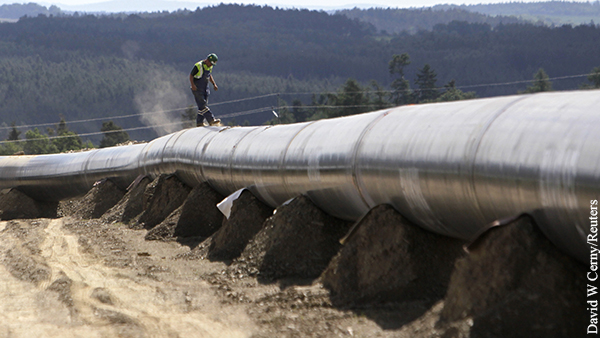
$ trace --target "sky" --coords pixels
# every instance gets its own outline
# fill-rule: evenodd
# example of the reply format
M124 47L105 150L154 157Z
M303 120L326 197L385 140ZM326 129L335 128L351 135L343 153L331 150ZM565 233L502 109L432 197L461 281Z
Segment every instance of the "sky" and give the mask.
M485 4L507 2L511 1L495 0L325 0L304 0L300 2L296 0L201 0L194 1L184 0L130 0L126 1L118 0L58 0L51 2L47 0L36 1L34 0L25 1L13 0L0 0L0 4L24 3L33 2L46 6L55 5L64 10L69 10L94 11L103 8L110 8L116 11L126 10L147 11L165 10L172 11L184 7L190 9L223 3L231 3L265 5L273 7L292 8L307 8L311 9L344 8L361 7L359 8L378 7L417 8L433 6L437 4ZM522 0L518 2L538 2L541 0ZM98 3L103 3L102 7Z

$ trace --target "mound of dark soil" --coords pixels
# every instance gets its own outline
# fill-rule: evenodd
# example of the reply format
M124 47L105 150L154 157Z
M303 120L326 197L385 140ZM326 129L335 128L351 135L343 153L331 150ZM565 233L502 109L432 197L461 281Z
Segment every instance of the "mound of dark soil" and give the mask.
M473 322L469 337L583 337L589 321L589 313L586 313L586 269L584 265L562 253L546 238L529 217L525 216L508 225L490 229L471 247L469 255L457 261L450 283L440 321L446 323L471 317Z
M288 204L277 208L275 215L267 219L263 228L246 247L242 254L229 269L234 274L242 274L257 275L264 281L290 277L308 279L317 278L327 266L340 247L339 239L345 235L349 228L350 223L328 215L317 207L305 196L299 196Z
M215 190L207 183L202 183L193 190L182 206L181 215L175 229L174 236L179 237L192 237L197 236L208 237L215 233L222 225L224 216L216 205L224 199L224 196L219 193Z
M261 230L266 219L273 215L273 209L260 201L248 190L244 190L240 196L233 202L230 217L224 221L222 228L214 234L210 245L208 249L208 258L215 260L230 260L239 257L249 241Z
M333 302L339 304L353 304L378 303L391 301L430 300L442 299L445 294L456 258L464 254L461 241L431 233L409 222L389 205L382 205L373 209L357 224L353 234L349 237L337 256L333 259L321 278L323 285L330 290Z
M67 201L61 202L61 213L65 216L72 216L85 219L91 219L100 218L104 213L115 205L123 198L125 191L122 190L110 180L103 180L96 183L84 197Z
M211 235L220 228L223 221L223 215L216 205L225 198L213 189L208 183L202 183L191 191L183 204L158 225L149 231L145 238L148 240L167 240L175 238L190 237L207 237Z
M111 208L101 217L104 222L112 223L117 222L128 223L143 211L144 201L144 192L147 185L152 181L147 177L140 177L129 187L127 192L119 202Z
M10 190L0 192L0 219L3 220L22 219L43 218L53 218L57 217L58 202L43 202L33 199L17 189L10 189Z
M159 176L146 187L144 194L144 203L143 212L140 214L134 227L138 227L151 229L160 223L184 202L192 189L181 181L174 175L170 174L164 174Z

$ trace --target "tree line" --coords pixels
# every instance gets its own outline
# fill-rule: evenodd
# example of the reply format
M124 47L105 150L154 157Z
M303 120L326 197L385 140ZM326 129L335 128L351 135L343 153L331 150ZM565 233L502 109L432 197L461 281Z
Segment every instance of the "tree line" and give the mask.
M388 91L373 80L365 87L353 79L349 79L335 92L327 92L312 96L310 105L306 105L299 99L294 99L289 107L286 101L278 98L276 117L265 122L265 124L283 124L346 116L402 105L463 100L473 99L478 96L473 92L465 92L456 87L456 81L452 80L440 88L438 84L437 73L429 64L425 64L418 72L412 84L405 76L405 70L411 63L410 56L406 53L393 55L388 64L388 71L394 79ZM90 140L83 141L77 132L70 130L63 116L54 127L47 127L45 134L37 128L27 130L21 140L22 132L13 120L5 142L0 143L0 155L26 154L31 155L75 151L96 148ZM113 121L104 121L100 130L103 136L98 146L100 148L113 146L130 140L129 134ZM530 85L519 94L552 91L551 79L541 67L534 75ZM600 89L600 67L595 67L587 77L587 82L580 85L580 89ZM188 107L180 117L181 121L179 128L195 127L196 108ZM228 125L237 125L235 119L229 119ZM243 125L250 125L247 120Z
M452 80L440 87L438 84L437 73L428 63L418 70L412 87L410 82L405 76L405 68L411 64L410 57L407 53L393 55L388 65L389 73L395 78L390 86L390 90L386 90L375 81L371 81L368 86L361 86L355 79L348 79L344 85L335 93L325 93L313 97L310 105L306 106L296 98L289 107L286 102L280 102L284 107L277 116L266 123L272 124L284 124L351 115L397 106L415 104L467 100L477 98L476 92L465 92L457 87L456 81ZM527 94L552 91L553 87L549 75L541 68L534 74L529 86L517 92L519 94ZM600 89L600 67L594 67L586 77L587 82L581 83L578 89Z
M47 135L37 128L31 129L26 131L23 139L21 139L22 131L17 128L15 122L13 122L5 142L0 143L0 155L18 155L22 154L29 155L49 154L83 150L95 148L94 144L88 140L84 142L76 132L70 130L64 118L61 118L59 122L54 128L50 127L46 128ZM102 124L101 131L103 135L99 145L100 148L115 146L130 140L128 133L123 128L111 121L107 121Z
M454 21L435 25L429 30L382 35L374 25L339 14L333 15L316 11L275 9L267 6L219 5L190 12L172 13L156 17L133 15L122 17L84 15L76 17L46 17L24 18L13 24L0 24L0 41L5 42L8 55L22 52L39 54L44 60L56 60L58 52L77 52L81 55L92 57L106 56L148 60L169 65L182 72L188 72L194 62L211 52L216 52L221 58L219 69L226 72L246 72L281 77L293 76L301 80L335 77L354 78L362 82L374 79L382 84L389 80L385 65L390 56L406 50L421 67L426 62L438 69L456 69L456 73L465 75L461 82L471 84L488 82L495 76L511 76L513 80L523 80L541 66L551 73L557 73L566 66L572 69L589 70L599 60L600 46L591 42L600 39L600 29L594 25L554 27L544 27L531 24L503 22L496 24L481 22ZM477 93L484 96L505 94L491 89L486 93ZM443 81L458 78L454 73Z
M362 9L356 8L337 11L337 13L372 25L383 35L406 33L413 34L423 30L432 30L435 25L442 24L447 24L453 21L459 21L473 23L482 23L495 27L501 24L525 24L529 22L514 16L504 15L495 15L493 16L479 13L462 8L456 7L450 7L443 9L436 9L431 7L418 9L414 8L407 9L397 8L376 8Z
M193 105L188 76L193 64L211 52L216 52L221 58L213 73L221 90L211 93L209 105L218 116L231 116L229 123L257 125L273 120L275 111L283 122L288 110L296 121L349 114L395 105L443 100L514 94L527 89L526 84L507 86L482 86L478 85L529 80L540 68L553 77L588 73L600 64L600 36L600 27L593 25L546 27L529 24L492 24L455 21L414 33L383 34L372 25L345 16L313 11L276 9L266 6L220 5L196 10L150 16L138 15L98 16L87 15L60 17L41 16L21 19L16 23L0 23L0 119L7 128L13 119L20 125L39 123L56 123L57 116L64 116L65 121L84 121L70 128L84 134L98 131L104 121L112 120L125 129L139 128L142 120L150 127L164 122L155 122L163 111L178 110L161 117L168 122L180 116L185 108ZM148 140L161 134L150 128L130 131L130 137L137 140ZM577 89L582 79L571 79L551 83L554 90ZM435 78L436 90L426 88Z

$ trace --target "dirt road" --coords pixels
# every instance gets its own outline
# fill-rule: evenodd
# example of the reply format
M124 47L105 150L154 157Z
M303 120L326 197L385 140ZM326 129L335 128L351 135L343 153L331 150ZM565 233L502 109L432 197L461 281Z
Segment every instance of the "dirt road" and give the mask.
M176 242L144 241L146 230L133 230L121 225L61 218L54 219L17 220L0 223L0 337L273 337L397 337L410 328L394 329L398 312L381 310L360 313L332 308L326 291L318 284L286 286L282 284L260 284L253 278L228 274L224 263L180 258L191 249ZM408 312L417 307L423 314L425 304L416 303L406 307ZM425 318L419 325L433 327L434 322Z
M184 250L177 243L148 243L132 230L124 231L122 239L126 242L140 240L145 252L131 252L131 262L120 267L112 265L110 257L102 258L79 245L79 237L65 230L63 219L33 221L29 223L18 221L0 223L0 229L4 230L0 239L5 265L0 265L0 337L107 337L249 337L254 331L253 323L240 307L221 305L208 283L198 279L198 271L182 269L174 264L159 266L148 264L149 257L167 258L164 254L176 255ZM148 271L154 269L161 271L171 270L172 275L160 280L142 275L140 269ZM113 247L113 251L118 254L120 249Z
M576 337L585 329L585 266L559 252L526 217L488 233L470 248L470 254L456 262L444 297L427 296L438 277L431 277L430 271L441 271L443 245L402 222L385 221L386 209L375 210L332 261L329 268L316 280L285 277L270 280L255 271L257 265L260 270L309 268L312 263L297 263L296 256L309 252L316 257L319 247L308 245L305 228L315 224L304 223L290 228L289 223L310 212L304 207L293 211L280 210L249 243L241 256L230 262L201 259L212 237L204 241L200 238L147 240L148 231L117 222L73 218L14 220L0 223L0 338L41 337L285 337L432 337L442 338L543 336L548 337ZM282 249L268 259L262 247L267 243L281 243L282 238L291 238L291 244L268 249ZM344 299L369 298L371 303L344 305ZM424 274L423 278L411 284L413 273ZM391 285L401 286L397 291L385 293ZM414 267L428 268L422 272Z

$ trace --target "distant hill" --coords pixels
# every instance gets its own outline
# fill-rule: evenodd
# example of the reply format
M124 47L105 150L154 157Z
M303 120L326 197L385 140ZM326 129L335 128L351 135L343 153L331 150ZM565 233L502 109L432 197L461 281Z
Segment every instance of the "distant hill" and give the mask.
M106 1L98 0L94 3L74 5L60 4L60 0L58 3L54 2L54 6L61 9L63 13L72 14L75 12L83 13L102 14L125 13L145 13L168 12L174 12L186 10L191 11L209 6L215 6L217 2L209 2L189 0L130 0L126 1L118 0L110 0ZM319 5L291 5L271 3L271 7L286 9L291 9L300 8L312 10L324 11L332 13L338 10L345 9L358 8L365 9L373 7L382 7L377 5L356 3L355 4L338 6L325 4ZM27 7L22 4L11 4L11 11L16 11L18 13L15 19L25 15L32 16L36 16L39 14L47 14L48 10L41 6L35 5L40 8ZM0 11L0 19L5 18ZM16 15L11 13L11 18Z
M326 7L306 6L312 9L326 10L330 13L342 14L350 18L371 24L379 31L383 31L390 34L404 32L414 33L420 30L430 30L437 24L446 24L452 21L463 21L471 23L484 23L494 27L500 23L505 24L530 22L552 26L567 24L577 25L581 24L600 23L600 0L593 2L580 2L550 1L526 3L522 2L514 2L491 4L463 5L438 5L426 8L367 8L363 5L357 5L351 9L334 9L334 7ZM119 0L112 0L93 4L79 5L53 5L48 8L35 3L21 4L10 4L0 5L0 23L18 19L24 16L34 17L42 14L47 16L70 15L77 11L89 13L126 13L175 12L181 10L193 10L205 7L210 4L182 1L150 0L133 0L124 2Z
M556 1L534 2L527 3L521 2L513 2L493 4L461 5L462 6L450 5L438 5L431 8L437 10L459 9L494 16L515 16L525 20L542 22L547 25L580 24L587 24L591 22L600 23L600 0L592 2L578 2Z
M494 27L501 23L506 24L530 22L536 24L541 24L551 26L558 26L566 24L576 25L594 23L600 23L600 1L590 2L584 2L547 1L529 3L515 2L492 4L464 5L437 5L432 7L419 9L387 8L354 9L337 11L336 13L374 25L378 31L383 31L390 34L404 32L413 34L420 30L431 30L436 24L445 24L455 21L462 21L472 23L484 23Z
M57 123L61 115L68 121L94 119L76 126L79 133L98 131L102 119L112 116L130 116L114 122L125 128L137 128L140 122L135 112L155 114L193 106L188 75L193 65L211 52L217 53L220 59L214 74L220 89L211 93L211 107L222 119L226 115L254 124L260 124L273 118L272 110L297 102L311 107L298 114L304 119L311 116L322 106L365 106L361 97L356 105L346 93L358 93L369 86L364 95L388 97L395 77L390 75L389 63L395 55L407 53L411 62L402 71L411 88L417 88L420 73L426 68L435 71L437 89L455 87L482 97L513 94L522 91L541 67L551 78L566 77L551 84L555 90L572 90L585 83L587 74L600 65L600 42L600 26L590 25L552 27L527 23L468 22L457 15L472 15L483 20L499 19L461 9L435 10L415 10L400 13L420 15L420 22L428 18L441 18L449 23L428 23L434 27L407 33L383 35L375 25L341 15L309 10L287 10L265 6L218 5L186 12L98 15L31 15L14 23L0 23L0 126L8 127L13 120L19 125L34 123ZM148 134L137 136L130 134L133 139L149 139ZM180 117L171 115L165 121L177 121ZM372 11L393 15L393 10Z
M156 0L130 0L126 1L118 0L109 0L111 1L106 1L89 4L75 5L59 5L61 9L71 12L77 11L90 13L93 12L99 13L104 12L108 13L127 12L131 13L138 12L159 12L166 11L173 12L184 9L193 10L199 7L202 8L210 5L209 3L197 2L176 1Z
M492 16L467 10L460 7L450 7L436 10L431 8L413 9L382 8L360 9L356 8L349 10L343 10L336 12L350 18L359 20L373 25L378 31L391 34L403 32L407 32L413 34L421 30L432 30L435 25L449 23L453 21L462 21L472 23L484 23L494 27L501 23L506 24L519 23L523 23L524 21L513 16Z
M11 19L13 20L18 19L24 16L34 17L41 14L48 16L49 15L58 15L62 14L61 9L54 5L49 8L34 3L22 4L6 4L0 6L0 19ZM5 21L11 21L9 20L2 20Z

